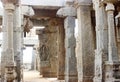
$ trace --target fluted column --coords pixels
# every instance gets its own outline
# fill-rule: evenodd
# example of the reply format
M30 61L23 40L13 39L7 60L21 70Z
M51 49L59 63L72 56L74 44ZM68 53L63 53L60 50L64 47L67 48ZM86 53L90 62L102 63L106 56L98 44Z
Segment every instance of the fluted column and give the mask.
M95 52L95 71L94 75L95 73L94 82L103 82L104 80L103 76L104 78L104 69L105 71L104 66L104 62L107 61L108 55L108 41L107 37L108 39L108 33L107 35L108 31L107 24L107 19L105 9L104 4L99 1L101 0L93 0L95 12L96 20L96 40L97 46Z
M65 82L78 82L77 75L77 69L76 56L75 52L76 42L75 35L74 37L75 22L76 11L74 7L71 6L71 2L68 1L66 4L66 7L59 9L57 13L58 16L66 18L64 20L65 35Z

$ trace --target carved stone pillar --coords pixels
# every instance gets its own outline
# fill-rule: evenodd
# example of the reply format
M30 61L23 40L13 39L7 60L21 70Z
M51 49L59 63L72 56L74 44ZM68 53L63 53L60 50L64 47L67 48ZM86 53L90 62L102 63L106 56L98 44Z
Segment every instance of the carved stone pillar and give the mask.
M107 61L108 55L108 33L107 35L108 31L107 24L107 19L105 9L104 4L99 1L101 0L93 0L95 12L96 20L96 39L97 47L96 47L97 49L95 51L95 71L94 75L95 73L94 82L103 82L104 80L104 69L105 71L104 66L104 62Z
M38 50L40 61L40 69L39 67L40 71L40 74L44 76L42 77L49 77L50 75L49 70L50 72L50 57L48 56L50 56L49 52L49 48L47 44L48 44L48 36L46 36L50 33L46 33L48 32L44 29L46 29L46 27L43 29L39 29L35 32L38 34L39 40L39 46Z
M57 18L51 18L49 22L48 21L48 26L46 27L48 34L49 32L48 37L48 44L47 44L49 48L49 52L50 62L51 69L50 70L50 77L57 77L57 73L58 63L58 56L57 52L58 48L57 43L58 29L58 22Z
M108 61L105 62L105 82L114 82L119 81L120 77L119 75L120 71L119 66L120 68L120 62L118 61L119 59L117 51L116 41L115 34L115 27L114 23L115 25L114 18L114 9L115 11L114 5L113 5L116 0L103 0L106 2L107 6L106 7L107 15L108 29Z
M117 7L118 15L117 14L115 18L116 28L117 40L118 51L119 59L120 61L120 7L119 6Z
M91 22L91 1L89 0L88 2L85 0L76 0L75 4L76 3L77 10L78 26L78 30L77 45L76 49L77 61L78 78L78 82L93 82L94 72L94 54L95 44L93 36L95 36L92 34L94 34L92 30L93 28Z
M13 36L14 32L13 34L14 24L14 15L16 4L19 2L16 0L13 1L9 0L2 0L2 1L4 8L4 17L3 21L4 19L3 23L4 27L2 28L4 28L4 32L7 32L2 34L5 34L2 36L6 39L2 39L4 40L7 41L2 43L3 47L2 47L3 49L2 54L2 58L1 65L2 63L1 67L2 65L1 69L2 67L1 72L2 70L1 77L2 77L1 80L3 82L11 82L15 81L16 75L15 68L14 55L14 51L13 44L14 46L13 41ZM6 46L6 50L5 48ZM7 36L4 36L5 35ZM6 43L8 44L5 44Z
M77 75L76 57L75 52L76 42L74 34L75 24L75 20L76 12L75 7L74 9L71 5L71 2L67 2L66 7L62 8L58 10L57 15L61 17L65 17L64 23L65 33L65 50L66 48L65 53L65 82L78 82Z
M48 23L46 27L43 29L39 30L40 45L40 50L39 48L40 56L40 64L41 62L40 66L41 68L46 67L46 70L45 68L41 70L41 72L43 75L43 76L48 77L57 77L57 70L58 66L57 62L58 64L57 47L58 47L57 44L57 26L54 24L56 24L56 20L52 19L48 22ZM44 71L44 74L43 73Z

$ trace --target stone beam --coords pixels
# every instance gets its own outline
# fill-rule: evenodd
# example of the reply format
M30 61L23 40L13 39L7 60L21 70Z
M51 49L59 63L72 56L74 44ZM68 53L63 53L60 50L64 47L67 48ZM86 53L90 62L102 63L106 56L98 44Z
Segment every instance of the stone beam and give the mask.
M31 17L34 18L38 19L41 18L52 17L56 17L56 14L57 10L52 10L40 9L34 9L35 15Z
M49 20L46 20L42 18L39 20L31 18L32 23L33 21L33 26L46 26Z

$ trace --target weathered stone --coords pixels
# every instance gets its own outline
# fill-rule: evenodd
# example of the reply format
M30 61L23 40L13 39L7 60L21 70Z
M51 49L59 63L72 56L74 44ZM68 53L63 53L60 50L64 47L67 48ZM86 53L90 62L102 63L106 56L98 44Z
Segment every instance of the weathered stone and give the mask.
M65 33L65 81L68 82L78 82L77 73L77 66L75 52L76 42L74 34L75 25L75 21L76 11L74 7L73 8L71 4L67 4L67 6L58 10L57 15L60 17L65 17L64 23ZM69 10L66 10L67 9Z
M55 61L59 60L56 58L58 58L57 51L57 35L58 37L57 33L58 35L57 31L58 33L57 29L57 25L58 25L56 21L55 20L57 19L51 19L48 23L47 27L46 27L40 31L39 36L41 37L39 37L41 41L40 42L40 51L39 49L40 53L40 60L41 64L46 62L50 63L45 65L46 67L46 71L45 71L45 67L42 67L45 72L44 77L45 76L53 77L57 77L57 70L58 66L57 63L59 63ZM43 73L42 70L41 72Z
M60 8L57 13L58 16L60 17L73 16L75 17L77 13L75 8L73 7L67 6L63 8Z
M3 49L3 54L1 55L5 55L1 57L6 60L2 60L1 64L4 64L0 66L3 66L1 67L1 71L3 71L1 74L2 78L1 79L2 82L6 81L9 82L13 82L15 80L16 76L15 68L14 55L13 40L13 32L14 22L14 18L15 4L11 3L11 2L6 4L5 2L8 2L6 1L4 2L3 0L4 8L5 12L4 10L5 18L3 23L5 28L4 31L7 33L4 33L8 36L3 36L7 38L7 40L5 39L3 39L7 42L5 52ZM4 43L3 44L4 46Z
M108 36L108 33L107 28L108 30L107 25L106 13L105 11L104 4L103 4L98 0L93 0L95 12L96 20L96 39L97 37L96 41L97 45L97 49L95 51L95 71L94 75L95 73L94 82L100 82L104 81L104 77L103 79L105 72L104 73L105 68L104 70L104 64L105 66L104 62L107 61L108 57L108 38L107 40Z
M22 80L23 79L22 75L21 71L22 73L22 57L20 56L24 56L22 54L22 26L21 22L22 24L21 20L21 16L22 18L21 13L21 6L20 5L15 7L14 19L14 23L13 36L13 40L14 46L13 44L14 50L14 57L16 64L17 79L18 82Z
M64 75L65 71L65 45L64 44L65 40L64 42L65 37L65 33L64 24L64 20L63 19L58 22L61 22L58 27L58 33L57 40L58 52L57 50L58 58L58 71L57 76L58 80L64 80L65 74Z
M95 44L93 35L94 33L92 29L93 29L92 25L91 24L91 14L90 5L80 5L77 7L77 11L78 25L78 30L77 45L76 50L77 62L78 78L78 82L93 82L94 70L94 54Z

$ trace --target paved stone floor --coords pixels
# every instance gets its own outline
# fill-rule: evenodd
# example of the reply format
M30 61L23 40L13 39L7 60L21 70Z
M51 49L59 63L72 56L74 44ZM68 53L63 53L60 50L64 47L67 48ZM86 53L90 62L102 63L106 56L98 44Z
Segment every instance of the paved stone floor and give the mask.
M24 71L24 82L65 82L63 81L59 81L55 78L44 78L38 74L40 73L36 71Z

